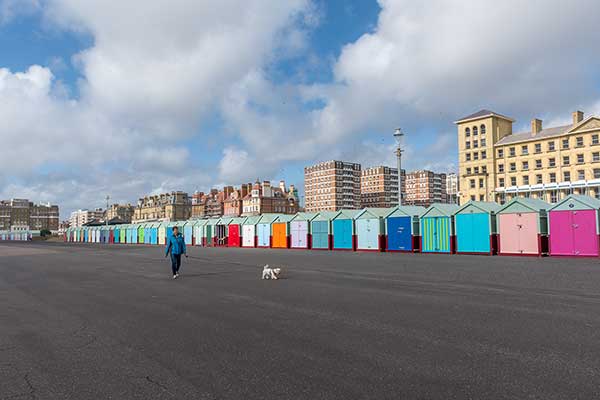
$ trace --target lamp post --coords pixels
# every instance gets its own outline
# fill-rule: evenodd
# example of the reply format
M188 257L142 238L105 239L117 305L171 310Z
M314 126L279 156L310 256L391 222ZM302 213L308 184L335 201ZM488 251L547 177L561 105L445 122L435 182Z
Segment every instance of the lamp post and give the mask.
M108 226L108 221L109 203L110 197L108 194L106 197L106 209L105 222L105 226L109 227Z
M404 134L400 128L396 128L393 135L396 141L397 147L395 151L397 158L398 180L398 205L402 207L402 187L401 164L401 159L403 151L402 147L402 143Z

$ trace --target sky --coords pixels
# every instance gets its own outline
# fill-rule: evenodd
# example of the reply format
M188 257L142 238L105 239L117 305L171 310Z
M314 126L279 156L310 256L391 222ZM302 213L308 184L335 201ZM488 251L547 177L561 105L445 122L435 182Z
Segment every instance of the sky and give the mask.
M485 108L516 118L515 131L527 130L531 118L542 118L546 127L569 122L571 111L582 110L588 115L600 115L600 31L598 23L600 4L597 0L463 1L355 0L31 0L0 0L0 199L23 198L60 205L63 219L74 209L102 207L108 194L114 202L135 204L140 196L175 190L194 191L258 180L285 180L303 189L303 166L332 159L360 162L364 166L395 165L393 131L400 126L406 134L403 168L454 171L457 167L456 119Z

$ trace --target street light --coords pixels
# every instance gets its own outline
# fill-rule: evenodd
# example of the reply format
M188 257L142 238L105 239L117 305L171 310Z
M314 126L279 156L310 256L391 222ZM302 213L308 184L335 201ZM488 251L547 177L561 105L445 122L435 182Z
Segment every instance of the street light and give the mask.
M106 207L105 222L105 226L109 227L108 226L108 221L109 203L110 197L108 194L106 197Z
M393 135L396 141L397 147L395 151L397 158L398 180L398 205L402 207L402 187L401 164L401 159L403 151L402 146L404 134L400 128L396 128Z

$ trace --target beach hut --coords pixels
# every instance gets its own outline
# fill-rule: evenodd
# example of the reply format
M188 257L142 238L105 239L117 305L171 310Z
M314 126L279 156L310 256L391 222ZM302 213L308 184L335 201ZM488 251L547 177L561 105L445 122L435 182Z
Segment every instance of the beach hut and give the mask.
M386 217L390 214L391 210L390 208L366 208L356 216L355 220L356 236L356 249L362 251L385 251L385 231Z
M153 245L157 245L159 244L158 239L159 235L158 231L161 224L160 222L154 222L152 223L151 223L149 232L150 234L150 244Z
M216 230L217 222L218 224L220 218L209 218L205 226L204 233L205 246L210 247L216 246L217 241L216 238Z
M498 254L503 255L522 255L539 256L547 253L548 246L547 237L548 228L547 219L547 211L551 206L547 203L539 199L523 198L518 197L501 207L497 212L497 220L499 236L498 243Z
M109 226L109 242L110 244L114 244L114 234L115 226L113 225L111 226Z
M127 243L132 244L138 243L137 242L137 230L135 226L131 224L128 224L126 230L127 228Z
M145 225L147 224L142 223L136 225L137 231L137 243L141 244L145 244Z
M272 224L276 221L279 216L278 214L262 214L259 221L256 225L257 247L262 248L267 248L271 247L272 243Z
M199 220L195 220L194 219L193 224L194 246L205 246L204 239L204 235L205 225L207 224L207 220L205 219L201 219Z
M277 217L273 222L271 227L272 231L272 248L290 248L290 222L294 217L294 215L282 214Z
M120 244L121 242L121 237L122 225L119 225L115 226L113 234L114 238L114 243L116 244Z
M215 225L215 230L214 234L215 240L215 246L220 247L227 246L228 242L228 226L232 219L232 217L223 217L218 219L217 223Z
M193 245L194 241L193 234L194 221L189 220L191 221L186 221L183 225L182 229L183 229L184 240L186 245Z
M600 207L600 200L588 196L578 195L570 195L549 209L548 215L549 223L549 254L552 256L579 256L596 257L600 255L599 250L600 229L599 225Z
M227 242L228 247L241 247L242 243L242 227L247 219L246 217L233 217L229 222L227 232L228 240L228 244Z
M311 249L318 250L331 250L333 245L333 237L332 220L341 213L338 211L322 211L315 216L310 223L311 245Z
M455 250L454 221L453 214L457 211L459 207L453 204L447 204L435 203L430 206L420 218L421 247L422 252L433 253L453 253Z
M162 222L161 224L160 222L157 228L158 240L158 244L161 245L165 245L166 243L166 234L167 222Z
M385 231L386 237L386 250L390 252L416 252L420 251L420 235L419 220L426 210L426 208L419 206L400 206L392 208L386 218Z
M290 248L295 249L309 249L311 246L311 242L310 223L317 215L317 213L300 212L293 216L290 222Z
M333 250L356 250L356 242L355 219L359 214L363 212L362 210L343 210L332 220Z
M257 215L255 216L249 216L246 220L242 225L242 247L257 247L257 240L256 236L257 234L256 224L260 221L261 215Z
M455 223L456 247L456 252L460 254L483 254L492 255L497 253L497 239L496 212L502 207L496 203L488 202L470 201L458 209L454 215Z

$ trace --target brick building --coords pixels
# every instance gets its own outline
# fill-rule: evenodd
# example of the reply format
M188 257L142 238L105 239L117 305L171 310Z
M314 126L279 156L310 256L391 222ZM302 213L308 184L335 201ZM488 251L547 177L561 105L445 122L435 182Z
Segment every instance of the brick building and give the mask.
M299 207L296 189L292 184L288 190L284 181L280 182L279 187L272 187L269 181L265 181L261 182L257 181L252 187L250 193L243 198L242 205L242 215L246 216L257 215L267 213L294 214L298 212Z
M447 177L445 173L437 173L426 170L418 170L406 174L406 194L403 205L414 205L428 207L434 203L449 203L449 197L446 188L446 181Z
M393 207L398 205L398 175L397 168L393 168L385 166L374 167L363 169L361 173L361 207L377 207L386 208ZM404 169L402 172L402 179L403 193L405 198L405 183L406 175Z
M59 208L57 205L43 204L35 204L26 199L10 199L12 200L0 201L0 230L7 231L42 230L49 230L52 232L57 232L59 227Z
M307 212L313 212L325 210L336 211L342 209L361 209L361 164L338 161L328 161L304 168L305 200L305 208Z

